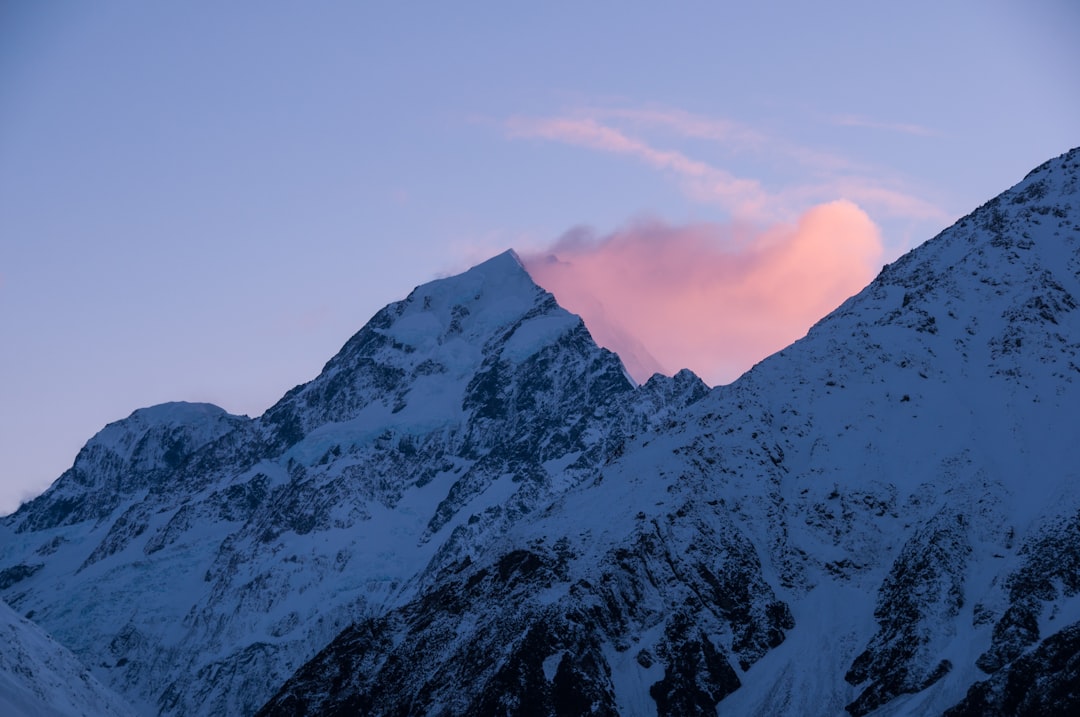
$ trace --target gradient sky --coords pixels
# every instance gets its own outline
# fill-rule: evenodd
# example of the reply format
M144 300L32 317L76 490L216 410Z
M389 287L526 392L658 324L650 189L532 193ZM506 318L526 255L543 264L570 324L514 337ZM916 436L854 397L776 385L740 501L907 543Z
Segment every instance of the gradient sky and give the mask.
M235 413L259 414L293 385L308 380L375 311L431 278L456 272L507 248L515 247L564 303L577 305L594 331L642 348L638 369L692 367L712 383L730 380L866 283L880 267L1018 180L1035 165L1080 143L1080 8L1070 0L922 2L586 3L7 2L0 13L0 514L41 491L64 470L93 432L139 407L170 400L211 401ZM641 291L627 293L619 277L635 276ZM693 318L671 327L671 313Z

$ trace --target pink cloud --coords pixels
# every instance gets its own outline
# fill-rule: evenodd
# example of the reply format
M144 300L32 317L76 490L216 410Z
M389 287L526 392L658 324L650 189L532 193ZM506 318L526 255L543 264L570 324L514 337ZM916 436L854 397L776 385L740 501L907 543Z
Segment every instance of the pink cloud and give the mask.
M682 175L702 176L712 171L708 165L691 159L678 152L655 149L645 143L630 137L616 129L602 124L592 119L556 118L545 119L516 117L509 120L507 124L510 135L514 137L535 137L563 142L610 152L632 155L644 160L655 168L672 170Z
M658 169L672 172L683 180L686 192L699 200L717 202L735 215L745 218L758 218L766 205L770 203L770 198L757 180L739 178L724 170L690 158L677 151L658 149L619 130L590 118L538 118L516 117L507 121L506 127L510 137L529 137L561 142L591 149L633 156Z
M786 219L796 216L796 209L807 206L808 202L842 197L885 216L944 222L951 217L934 204L901 188L882 185L880 174L833 155L765 136L730 120L702 117L677 110L598 109L590 116L583 115L543 118L517 116L507 120L504 125L509 137L543 139L605 152L630 156L679 179L685 194L695 201L720 205L740 221L773 221L778 217ZM598 117L631 122L639 126L660 126L674 131L682 137L713 140L731 149L773 154L779 160L794 161L826 172L817 182L769 192L758 180L737 176L724 169L688 156L676 150L660 149L613 126L600 121Z
M757 155L765 155L778 162L796 162L819 171L866 171L866 168L846 158L818 149L793 144L782 137L768 134L760 130L727 118L701 116L680 109L664 108L635 109L629 108L608 108L600 107L586 111L592 116L629 121L638 126L660 127L671 131L680 137L707 140L717 144L731 152L738 153L750 152Z
M599 239L582 229L569 232L547 251L521 256L533 279L552 292L564 307L581 315L597 342L619 353L631 374L641 382L657 371L669 374L687 366L712 385L730 382L756 362L801 337L811 325L868 283L878 269L883 251L878 229L862 210L846 200L813 206L793 224L776 224L762 230L738 223L673 226L658 221L640 222Z

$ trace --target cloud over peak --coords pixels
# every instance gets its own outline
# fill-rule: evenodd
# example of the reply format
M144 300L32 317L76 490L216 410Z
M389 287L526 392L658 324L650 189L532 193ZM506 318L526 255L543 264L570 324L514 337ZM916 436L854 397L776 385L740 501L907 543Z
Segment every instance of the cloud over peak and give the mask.
M546 251L522 254L523 263L536 281L553 293L563 306L581 315L598 342L620 354L634 378L643 382L655 371L670 374L686 366L712 384L730 383L752 364L801 337L811 325L868 283L879 268L883 249L878 229L865 213L853 203L841 200L811 207L795 223L759 227L735 223L704 223L675 226L657 220L639 221L603 237L581 228L568 232Z
M793 219L811 203L845 197L879 215L946 223L950 215L932 202L907 188L901 178L819 148L799 145L727 118L702 116L671 108L634 108L592 107L546 117L514 116L501 123L509 139L536 139L631 157L678 182L684 194L693 201L718 206L737 221L765 222ZM775 164L791 164L811 169L812 179L793 185L768 188L756 177L740 176L714 160L707 161L691 155L683 146L688 140L702 142L726 156L747 155ZM829 120L835 126L870 127L926 137L934 136L934 131L914 125L876 122L851 115ZM659 135L668 146L661 146Z

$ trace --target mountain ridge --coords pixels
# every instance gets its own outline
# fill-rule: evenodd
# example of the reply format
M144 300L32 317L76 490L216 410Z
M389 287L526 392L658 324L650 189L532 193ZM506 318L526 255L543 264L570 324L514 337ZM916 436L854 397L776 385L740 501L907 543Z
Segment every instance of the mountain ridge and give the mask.
M199 408L202 428L122 426L124 451L90 450L41 497L0 522L13 536L0 547L2 597L49 629L117 690L161 713L428 712L687 714L735 713L934 714L1015 703L1014 681L1041 669L1067 685L1070 626L1080 619L1077 456L1067 428L1074 423L1080 343L1079 149L1034 169L1024 180L889 266L865 289L812 327L804 339L762 361L734 383L709 389L689 371L634 386L615 355L596 346L583 324L531 280L511 251L456 277L429 282L376 314L310 382L294 388L256 420ZM1041 704L1077 704L1048 687ZM109 488L102 500L87 502L88 485Z
M247 692L268 689L294 648L302 654L366 611L376 610L452 556L457 546L476 543L568 483L599 457L608 435L597 429L609 403L633 388L614 355L592 345L583 324L532 282L512 253L505 253L457 277L430 282L380 312L346 344L315 379L292 390L257 420L219 415L196 449L150 472L141 469L142 454L167 455L166 443L179 440L166 420L147 428L145 418L171 412L168 407L139 412L105 430L47 494L4 520L24 545L24 555L4 573L11 579L7 597L87 655L99 643L110 647L92 661L125 690L138 685L140 700L157 701L162 711L202 711L209 699L216 710L253 712ZM60 617L68 610L61 593L33 606L28 585L73 584L85 592L109 597L91 607L98 635ZM90 512L69 505L69 494L91 495L83 473L136 483L107 491L108 502ZM165 677L187 660L191 671L230 675L229 682L192 697L184 680ZM163 584L189 577L179 594L149 595L127 615L106 605L124 605L148 577ZM281 576L282 535L306 546L302 569L292 576ZM318 607L272 604L291 591L322 594ZM124 451L151 435L142 452L116 451L105 437L119 433ZM387 529L407 536L395 547L378 545ZM60 531L39 547L39 534ZM328 586L326 575L339 575L342 582ZM93 457L96 470L79 468ZM272 613L260 617L250 606Z
M944 233L928 248L935 251L973 244L973 231L987 232L990 253L974 251L970 259L976 273L993 263L1003 274L984 271L975 282L982 297L968 307L982 306L982 300L996 297L997 325L973 326L947 300L957 289L955 283L943 282L937 297L930 290L957 262L949 261L933 276L922 265L908 270L915 254L887 268L868 290L848 302L812 329L807 338L759 364L735 384L716 388L689 408L682 425L706 421L710 430L667 449L690 455L693 472L708 474L710 465L736 464L713 473L713 484L733 482L736 501L726 506L767 560L761 574L774 573L771 583L793 602L794 622L798 631L800 594L811 597L831 580L837 584L824 593L842 596L862 584L871 597L851 635L846 658L833 659L832 689L820 689L821 673L799 669L795 663L766 666L800 689L779 689L771 679L756 681L760 688L736 687L728 671L716 667L716 644L710 652L704 641L682 638L682 645L697 657L668 656L667 676L654 685L683 683L670 694L696 695L695 699L675 705L665 700L663 687L632 699L633 690L618 687L620 678L593 670L589 681L614 685L608 693L589 693L612 711L635 713L652 698L654 710L691 714L717 703L741 714L808 713L831 704L836 712L936 713L965 698L965 689L985 676L976 665L978 652L963 659L957 653L969 640L986 648L1008 641L1011 608L997 590L1010 581L1008 568L995 575L976 576L998 554L1017 553L1013 535L1026 533L1024 524L1043 514L1076 510L1075 475L1059 475L1045 486L1064 485L1071 503L1061 503L1061 491L1053 491L1042 501L1031 501L1011 527L1004 504L1024 502L1025 495L998 489L1008 468L1023 475L1033 453L1060 454L1061 426L1018 403L1021 394L1027 402L1055 402L1066 417L1075 415L1059 395L1071 389L1077 332L1075 308L1076 272L1060 281L1047 276L1045 264L1076 267L1076 230L1070 206L1038 203L1051 189L1037 184L1052 163L1029 175L1020 185L961 220L953 233ZM831 477L819 456L830 452L823 435L809 442L785 439L783 435L808 436L818 415L829 413L844 434L855 423L873 418L878 411L891 413L888 422L873 432L884 435L920 428L915 442L928 441L954 422L971 427L959 444L973 441L973 451L960 444L902 459L915 480L865 481L865 474L888 474L885 458L905 456L894 447L874 447L873 440L882 440L863 430L857 440L864 446L850 451L856 465L842 471L860 479L792 489L788 476L798 468L803 477ZM336 668L362 677L368 670L348 667L349 650L325 652L283 688L262 714L286 713L306 689L309 701L318 694L319 670L333 670L335 661L347 663ZM1056 219L1046 243L1053 244L1053 231L1068 230L1066 261L1024 262L1034 248L1022 223L1036 216ZM947 392L954 377L961 384L976 371L997 382L997 395L976 400L977 391ZM618 552L651 566L657 562L631 544L613 548L608 559L620 568L599 574L613 580L627 571ZM818 639L794 640L785 632L785 640L761 656L745 652L751 675L756 660L781 662L786 642L812 649ZM1066 198L1076 193L1076 151L1055 161L1064 172L1057 194ZM861 302L878 304L880 321L849 322L841 334L834 329ZM889 366L889 384L848 402L840 400L854 378L872 386ZM851 357L860 375L809 359L806 349L824 343L818 357ZM552 679L529 683L528 701L543 704L557 689ZM912 534L875 527L882 523L902 526L905 503L923 525ZM793 381L798 386L814 386L803 401L788 400L770 388ZM1030 365L1016 366L1015 338L1040 348ZM716 447L717 437L742 430L752 439L725 451ZM1076 591L1067 586L1052 598L1058 612L1076 604ZM732 650L747 649L738 638L741 623L725 618L731 637L726 639ZM354 695L375 694L387 689L376 675L372 684L354 684ZM710 493L708 482L687 479L684 491L703 498ZM1047 440L1028 434L1020 445L1014 436L1027 424L1047 429ZM1008 421L981 409L1001 398L997 405L1019 414ZM940 596L930 601L910 598L911 588L941 590ZM655 475L673 472L670 454L656 460ZM814 552L834 552L807 564L807 542L817 543ZM606 557L594 550L582 562L588 566L603 565ZM599 629L599 642L619 640L619 630ZM801 546L786 537L798 528L811 534ZM347 712L350 705L311 701L305 704ZM750 559L741 582L753 585L756 568ZM690 506L682 505L663 520L685 519ZM931 426L917 420L919 410L940 416ZM468 659L450 654L439 663L454 666ZM648 451L645 446L633 457L640 472ZM845 451L845 440L834 435L832 452ZM867 569L875 552L885 564L876 570ZM988 592L999 606L970 597ZM1025 285L1025 290L1010 295L999 287ZM712 450L703 450L699 440L711 434ZM989 457L977 462L967 453L984 451ZM504 605L488 610L498 615L514 608ZM436 692L443 695L449 687L436 679ZM556 616L547 615L532 624L550 624ZM942 362L946 345L956 360ZM1028 554L1044 552L1036 547L1019 547ZM938 555L935 561L921 563L921 555ZM632 605L622 605L621 613L634 615ZM712 567L699 565L693 569L704 575ZM789 622L778 612L780 632ZM733 496L720 494L712 500L731 501ZM1037 341L1046 329L1051 343ZM964 610L973 611L966 629ZM1062 468L1052 460L1038 465ZM934 475L945 484L926 483ZM557 612L574 614L569 604ZM670 558L686 549L665 551ZM724 608L716 603L715 611L723 617ZM1021 566L1025 560L1017 555L1014 565ZM622 501L606 500L603 505L617 505ZM520 549L527 539L511 543ZM629 480L636 491L643 484ZM451 713L469 711L458 706ZM432 620L425 611L422 623Z

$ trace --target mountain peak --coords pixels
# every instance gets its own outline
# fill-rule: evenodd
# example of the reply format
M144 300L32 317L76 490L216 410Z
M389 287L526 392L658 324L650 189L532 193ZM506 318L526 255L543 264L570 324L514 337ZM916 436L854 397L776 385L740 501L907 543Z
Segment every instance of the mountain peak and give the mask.
M519 272L525 272L524 266L515 250L511 248L504 251L474 266L464 273L474 272L481 273L506 273L511 274Z
M416 287L404 302L414 301L414 296L419 297L453 296L454 301L463 303L469 301L469 292L473 291L472 299L498 295L502 298L508 298L512 295L526 295L530 300L536 296L537 289L542 289L533 281L514 249L508 249L460 273L442 277Z
M205 403L170 402L136 410L126 418L109 423L89 440L80 451L73 465L43 494L25 504L12 516L20 530L33 530L72 524L91 519L101 519L132 496L155 485L164 475L182 464L199 449L250 421L248 417L232 415L216 405Z
M939 713L962 700L1054 699L1058 686L1077 683L1075 670L1059 669L1080 639L1080 501L1076 489L1076 408L1080 403L1080 228L1076 201L1079 151L1060 156L897 262L792 346L762 362L735 383L710 390L689 371L633 388L614 355L595 346L583 324L532 281L513 252L505 252L461 274L429 282L377 313L313 379L253 421L182 403L145 409L114 425L116 440L94 441L39 505L0 522L0 591L13 607L52 632L128 698L161 714L252 714L278 689L262 714L581 712L683 714L735 713ZM170 423L186 414L218 427L201 446ZM1077 712L1073 698L997 711L1064 714ZM994 712L975 703L961 714ZM181 440L180 462L168 459Z
M138 418L148 423L174 425L179 424L188 425L192 423L207 420L212 420L230 415L224 409L214 404L198 402L175 401L163 403L135 410L128 419Z
M401 425L417 420L429 427L458 421L475 397L472 382L478 374L513 369L562 343L583 355L598 351L580 318L560 307L553 296L534 282L514 252L510 249L457 275L437 279L416 287L405 299L385 306L329 361L316 379L289 392L260 419L271 443L285 450L320 425L358 420L375 425ZM603 374L610 363L622 375L619 359L605 351Z

